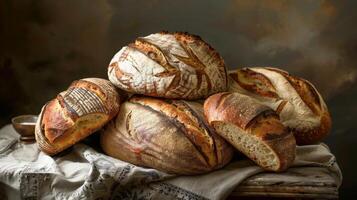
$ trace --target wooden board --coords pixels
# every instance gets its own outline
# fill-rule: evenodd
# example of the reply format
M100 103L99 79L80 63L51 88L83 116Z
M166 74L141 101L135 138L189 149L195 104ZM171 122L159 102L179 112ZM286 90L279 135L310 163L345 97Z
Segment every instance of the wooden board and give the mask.
M338 187L335 180L327 169L310 167L305 169L302 174L301 169L290 168L288 172L280 173L263 173L250 177L236 188L232 193L229 199L236 199L233 197L282 197L287 198L330 199L338 199Z

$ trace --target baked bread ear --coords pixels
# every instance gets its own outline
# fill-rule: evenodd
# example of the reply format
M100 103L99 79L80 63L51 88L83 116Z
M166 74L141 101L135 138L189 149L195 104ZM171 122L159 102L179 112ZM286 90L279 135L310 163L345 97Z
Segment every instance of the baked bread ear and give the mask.
M208 122L216 131L219 134L240 151L264 169L272 171L284 171L292 164L295 158L295 150L296 146L295 139L292 133L288 132L279 120L279 116L270 108L259 103L251 97L238 93L232 93L226 92L213 95L206 99L204 105L204 114Z
M119 110L120 97L115 87L107 80L96 78L88 78L74 81L66 91L62 92L54 99L48 102L42 109L36 125L35 132L36 140L40 150L50 155L56 154L71 146L89 135L99 129L115 116Z
M161 32L136 39L135 42L124 47L113 57L108 68L108 76L110 81L118 87L128 92L156 97L161 97L173 99L184 99L189 100L203 98L215 93L227 90L227 76L224 62L220 55L208 44L199 37L185 33L177 32L175 33Z
M139 166L154 168L169 173L190 175L208 172L221 167L228 163L231 159L233 154L233 148L211 129L204 120L202 104L180 100L167 100L148 97L141 97L135 96L122 104L118 116L108 124L101 134L101 145L104 152L108 155Z
M280 69L267 67L255 67L253 68L245 68L232 71L229 72L229 91L233 92L237 92L248 95L256 99L261 103L268 106L276 111L280 116L281 122L295 134L297 145L303 145L316 143L322 140L329 132L331 128L331 118L326 105L323 99L315 87L308 81L290 74Z

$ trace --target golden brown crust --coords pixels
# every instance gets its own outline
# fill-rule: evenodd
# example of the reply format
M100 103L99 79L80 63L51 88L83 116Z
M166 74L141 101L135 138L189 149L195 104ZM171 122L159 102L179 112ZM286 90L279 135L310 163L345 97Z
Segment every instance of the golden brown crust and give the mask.
M321 96L313 85L308 81L302 78L291 75L287 72L277 68L267 67L259 67L255 68L249 68L239 69L229 74L233 81L230 87L230 91L237 91L254 97L258 97L260 102L269 106L282 116L282 121L294 134L296 138L297 144L301 145L317 143L323 139L329 132L331 128L331 118L327 108ZM276 93L276 96L269 96L258 90L255 88L270 88L270 90ZM272 87L272 84L266 81L256 81L258 76L265 77L267 80L275 82L274 84L280 87L279 91ZM238 84L241 89L235 88L233 84ZM277 75L282 78L276 79ZM269 99L259 97L268 97ZM248 87L245 83L249 83ZM242 74L245 76L238 76Z
M202 155L206 160L208 165L213 165L216 163L215 148L214 140L211 137L209 129L203 125L203 122L197 116L193 110L183 101L175 100L164 100L147 97L133 97L128 101L133 103L137 103L144 106L147 106L154 110L163 114L173 121L173 122L182 127L182 131L186 136Z
M254 72L248 68L244 68L239 70L238 70L234 73L229 73L229 76L235 81L243 88L247 90L255 93L255 94L271 98L278 98L278 96L276 93L276 89L268 78L262 74Z
M319 96L315 90L309 82L305 80L291 75L285 72L285 73L275 70L277 72L284 76L294 88L307 106L313 111L313 113L318 115L320 113L321 105L320 101ZM271 68L268 70L272 70Z
M287 170L293 163L295 159L296 153L296 141L294 135L290 133L291 134L285 134L280 137L273 140L267 140L265 141L276 153L279 159L279 168L273 171L281 172Z
M77 84L73 84L69 87L82 87L92 91L96 93L101 99L109 115L109 118L113 118L117 113L119 109L119 103L125 99L126 97L126 93L118 89L109 81L105 79L97 78L85 78L87 79L82 79L77 81Z
M45 133L46 139L47 137L50 142L52 142L57 138L61 136L67 130L74 125L74 121L69 118L65 118L64 109L59 104L57 99L53 99L46 105L47 109L44 110L43 117L43 121L48 123L45 128Z
M106 128L101 135L101 144L104 151L109 155L137 165L151 167L164 171L177 174L197 174L207 172L221 167L228 163L232 156L233 151L232 147L228 144L204 123L202 105L194 102L189 102L178 100L166 100L147 97L142 97L136 96L123 103L121 110L117 118L110 124ZM122 149L118 150L119 145Z
M129 92L146 95L146 96L161 97L173 99L181 99L192 100L206 97L214 93L226 90L228 82L226 69L222 57L208 44L199 37L187 33L177 32L174 33L162 32L143 37L137 38L134 42L122 48L113 58L108 68L108 75L110 80L118 87Z
M294 136L291 132L286 129L280 121L277 115L267 113L263 113L256 117L253 121L249 127L247 131L261 139L266 143L267 143L270 148L274 150L279 159L278 159L280 163L278 168L273 171L283 171L287 169L293 162L295 158L295 150L296 142ZM270 168L266 170L271 170Z
M262 113L256 116L249 124L247 128L251 130L251 133L265 141L272 140L273 140L282 136L290 133L286 131L286 129L283 125L279 120L279 117L272 112L272 113L265 112L267 113Z
M208 122L218 120L222 120L222 116L225 121L232 123L236 125L242 129L246 129L248 124L257 116L262 113L266 112L273 113L273 110L268 107L258 103L253 99L247 96L236 93L222 92L224 93L219 93L211 96L206 100L204 104L204 108Z
M258 138L272 149L279 159L279 167L276 169L272 169L266 168L266 170L283 171L287 169L291 165L295 158L295 139L292 133L287 130L280 121L278 115L271 109L259 103L250 97L242 94L225 92L226 93L220 93L210 96L204 103L204 113L208 123L214 127L219 122L229 123L233 124L243 131L244 133L253 135ZM223 134L222 136L235 146L233 140ZM259 164L259 162L255 157L251 157L251 159Z
M46 136L46 129L44 124L40 123L45 120L43 120L43 116L44 110L48 109L46 104L42 109L35 127L35 135L37 144L40 150L49 155L54 155L68 148L86 137L91 133L92 133L98 130L102 125L93 125L90 127L84 127L78 130L73 126L68 130L61 134L61 136L57 138L54 142L51 142ZM105 119L107 116L102 115L101 117ZM100 119L98 121L102 122L104 121ZM54 130L49 130L52 131Z
M114 86L107 80L95 78L89 78L76 81L74 81L66 91L60 93L57 98L52 100L42 109L36 132L36 138L39 145L40 149L49 154L52 155L67 148L95 131L116 115L119 109L120 97Z
M40 150L49 155L54 155L64 150L63 146L62 148L54 145L50 141L46 136L44 132L46 131L42 122L44 119L45 108L49 105L47 104L42 107L42 108L37 121L35 129L35 136L37 144Z
M163 66L170 72L176 71L175 70L175 68L169 65L169 64L162 50L158 46L143 39L139 38L135 40L135 43L131 44L128 45L128 46L136 49L143 53L159 64Z
M219 62L218 66L219 66L223 69L223 73L227 75L227 70L225 66L224 60L216 50L199 36L187 33L188 32L176 32L174 33L173 33L176 39L182 43L181 47L185 47L187 43L196 43L198 47L199 46L202 46L207 49L206 51L211 53L212 59L216 60ZM194 62L193 65L198 65L195 63L199 63L201 64L197 66L201 66L198 72L201 75L205 75L205 78L209 79L208 75L204 72L204 65L200 62ZM190 55L197 58L195 60L199 61L199 59L193 54L195 53L190 52L188 48L185 48L186 52L190 54L192 54ZM223 88L227 88L228 84L228 79L229 78L225 77L225 87ZM212 85L208 85L209 90L211 90ZM225 90L226 89L222 90L225 91Z
M187 33L188 32L175 32L174 35L178 40L184 43L193 42L197 42L199 43L209 50L212 54L214 59L218 60L220 64L218 65L220 66L225 66L224 60L216 50L208 43L203 40L200 36ZM224 70L227 75L227 69L224 67L223 68ZM227 78L226 80L226 86L228 83Z
M314 144L320 142L322 138L325 138L329 133L331 129L332 123L330 115L328 112L324 112L321 117L321 125L316 127L312 129L299 129L289 128L290 131L293 132L296 139L296 143L299 145L305 145Z
M280 114L288 102L289 101L283 100L285 101L282 101L279 105L276 110L277 113Z

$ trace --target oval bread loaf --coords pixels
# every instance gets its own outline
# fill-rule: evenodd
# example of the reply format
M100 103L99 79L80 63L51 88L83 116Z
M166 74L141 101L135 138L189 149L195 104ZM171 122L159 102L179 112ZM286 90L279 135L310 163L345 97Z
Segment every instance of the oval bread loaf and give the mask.
M131 93L141 94L149 96L170 98L171 99L197 99L206 97L211 94L227 90L227 75L224 62L220 55L208 44L199 37L185 33L175 33L161 32L136 39L135 42L124 47L113 57L108 68L108 76L110 81L118 87Z
M203 118L203 111L202 104L180 100L170 100L158 99L150 97L134 97L122 104L118 115L116 119L111 121L101 133L101 145L104 152L108 155L139 166L150 167L169 173L190 175L208 172L221 167L228 163L232 159L233 150L232 146L227 143L208 126Z
M206 99L204 105L204 113L208 122L216 131L236 148L263 168L272 171L282 171L287 169L293 162L295 158L295 150L296 146L295 139L292 133L288 132L279 120L279 116L270 108L259 103L251 97L238 93L232 93L226 92L213 95Z
M56 154L71 146L89 135L99 129L103 126L118 113L119 109L120 97L114 85L113 85L107 80L96 78L88 78L74 81L66 91L62 92L54 99L50 101L43 107L36 125L35 132L36 140L40 150L50 155Z
M245 68L236 70L229 72L229 91L233 92L237 92L248 95L256 99L261 103L268 106L276 111L280 116L281 122L295 134L297 145L303 145L316 143L322 140L329 132L331 128L331 118L324 100L314 86L308 81L290 74L282 70L276 68L262 67L255 67L253 68Z

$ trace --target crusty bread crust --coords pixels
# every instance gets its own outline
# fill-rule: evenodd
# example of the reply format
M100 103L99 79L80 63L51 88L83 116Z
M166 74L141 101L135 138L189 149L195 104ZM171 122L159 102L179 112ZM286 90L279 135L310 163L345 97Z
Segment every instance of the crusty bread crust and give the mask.
M136 96L123 103L117 118L111 123L107 125L105 129L101 134L101 145L104 151L109 155L137 165L155 168L170 173L190 175L204 173L221 167L228 163L231 159L233 154L233 148L211 129L204 120L202 105L198 103L179 100L166 100L147 97Z
M74 81L66 91L60 93L57 97L46 104L42 110L35 130L36 139L40 149L50 155L56 154L74 144L102 127L107 122L115 116L119 110L120 97L114 86L107 80L95 78L88 78Z
M211 96L204 102L204 113L208 123L214 127L218 133L239 150L245 154L259 165L267 170L276 171L281 171L285 170L293 163L295 156L295 149L296 143L293 135L283 126L279 120L279 116L270 108L261 104L253 98L242 94L225 92L226 93L219 93ZM234 137L239 137L233 133L239 134L238 132L251 138L261 145L265 146L264 148L269 150L274 156L276 161L273 165L267 165L259 159L258 152L253 152L249 149L243 148L239 141ZM222 126L229 126L231 131L221 131L223 130ZM259 144L250 144L254 146Z
M229 72L229 91L234 92L239 92L251 96L260 102L270 107L279 113L283 124L289 128L289 130L293 132L296 138L297 144L304 145L316 143L322 140L330 132L331 126L331 119L326 105L323 99L314 86L307 80L291 75L287 72L280 69L269 67L255 67L253 68L244 68L232 71Z
M332 123L330 115L328 111L323 112L325 113L319 114L321 115L320 122L320 126L317 126L313 128L298 129L296 128L289 128L289 130L293 133L296 139L298 145L307 145L317 143L319 142L328 135L331 129Z
M118 87L129 92L157 97L163 97L173 99L185 99L189 100L203 98L217 92L224 91L227 89L227 76L225 64L221 56L210 45L203 41L200 37L180 32L171 33L165 32L161 32L136 39L135 42L124 47L114 56L109 65L108 70L108 76L110 81Z
M262 113L267 112L272 112L272 110L268 107L260 104L256 102L251 98L244 95L234 94L227 92L223 92L211 96L204 102L205 113L210 115L205 115L208 121L214 121L215 119L219 119L223 116L225 116L225 120L234 124L238 126L243 129L247 128L247 125L256 117Z

